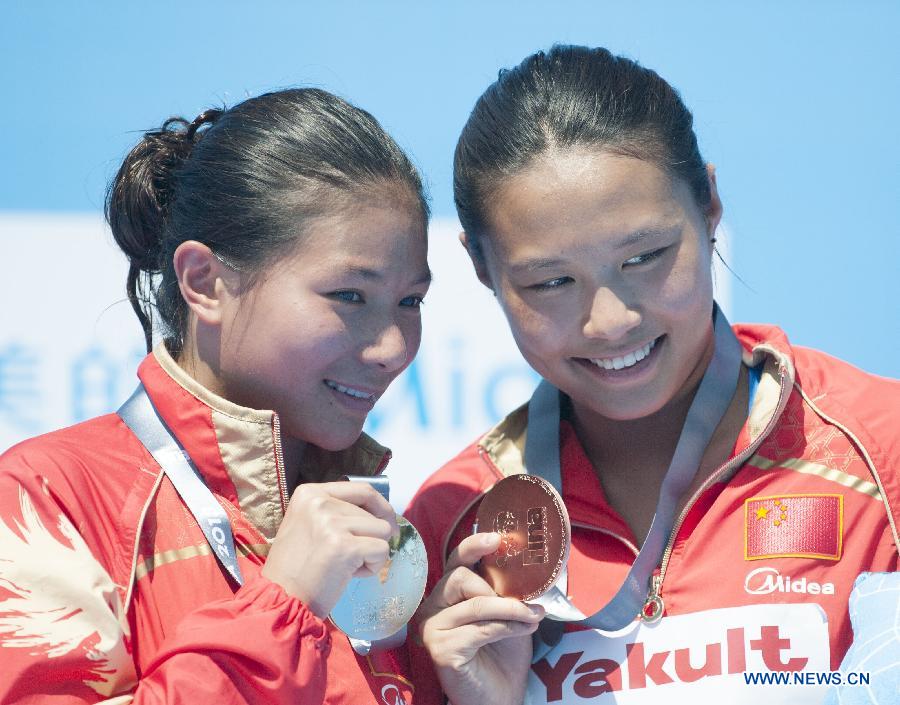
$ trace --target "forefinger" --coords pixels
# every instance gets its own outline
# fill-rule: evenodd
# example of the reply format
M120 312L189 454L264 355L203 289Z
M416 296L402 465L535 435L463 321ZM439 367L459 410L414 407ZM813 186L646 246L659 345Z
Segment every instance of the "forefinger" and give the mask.
M500 536L496 533L477 533L464 539L451 554L448 558L445 568L445 574L450 572L459 567L471 568L482 558L493 553L500 547Z
M388 501L376 490L370 485L364 482L338 481L318 484L317 488L332 497L359 507L371 514L390 523L394 532L398 531L395 511Z

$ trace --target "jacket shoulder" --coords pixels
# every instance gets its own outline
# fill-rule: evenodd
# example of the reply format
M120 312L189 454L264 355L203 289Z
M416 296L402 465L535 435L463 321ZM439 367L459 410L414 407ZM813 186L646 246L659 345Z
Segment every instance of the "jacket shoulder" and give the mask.
M881 467L897 466L900 455L900 426L897 422L897 414L900 409L900 381L868 373L848 363L822 352L795 346L796 376L795 385L809 403L832 421L845 427L865 445L873 460L877 457Z
M429 477L415 494L405 514L424 535L420 523L430 532L443 536L453 531L460 520L479 498L502 477L524 471L524 448L527 429L527 403L513 411Z
M12 447L0 457L0 520L15 525L22 512L22 497L27 496L29 505L37 507L46 522L54 523L62 516L73 525L87 544L117 578L128 568L139 518L160 471L150 455L116 415L109 414L66 428L26 440Z
M470 445L428 477L414 495L404 515L408 518L419 528L419 523L429 523L436 520L449 521L497 481L498 477L486 460L479 440Z
M821 351L791 344L784 332L775 326L756 324L739 324L734 326L735 332L745 347L752 351L765 348L775 351L782 362L791 368L795 389L813 409L827 421L843 427L878 458L881 465L890 461L894 466L900 454L900 427L894 418L900 406L900 381L874 375Z
M148 459L153 466L147 469L155 475L156 468L147 452L116 414L107 414L75 425L25 440L13 446L0 456L0 476L38 475L45 478L82 487L86 483L101 483L108 486L119 484L125 486L133 482L134 469Z
M865 461L883 497L897 544L900 550L900 437L900 426L897 422L897 414L900 409L900 382L868 373L846 362L819 351L795 346L794 351L796 370L795 387L811 410L825 422L838 428L847 435Z
M861 416L879 415L891 410L895 413L900 406L900 381L872 374L860 369L849 363L820 351L795 345L793 349L797 372L797 382L808 395L821 398L830 397Z
M499 475L489 464L479 440L470 445L431 475L416 492L404 514L421 534L429 560L428 589L440 579L451 538L465 516L483 494L499 479Z

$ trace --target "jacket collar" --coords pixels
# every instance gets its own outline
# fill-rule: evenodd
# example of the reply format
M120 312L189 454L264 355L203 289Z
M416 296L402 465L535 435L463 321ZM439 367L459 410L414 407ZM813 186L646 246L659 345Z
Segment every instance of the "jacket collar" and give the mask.
M268 540L273 539L283 517L291 489L284 484L278 416L274 411L253 409L235 404L215 394L201 385L183 370L170 355L164 344L160 344L140 363L138 375L155 407L189 455L211 490L236 505ZM350 448L335 453L310 445L304 455L300 476L308 478L336 479L345 474L375 475L381 472L390 458L390 451L363 433Z
M751 444L761 443L762 435L783 412L795 379L794 360L790 344L782 331L775 326L755 325L734 325L733 329L742 347L742 363L748 367L760 367L761 373L747 421L737 440L735 454L739 453ZM512 412L486 433L479 441L479 446L503 476L525 472L524 453L528 422L528 404L526 403ZM571 516L574 521L583 520L592 523L596 522L596 516L576 516L577 512Z

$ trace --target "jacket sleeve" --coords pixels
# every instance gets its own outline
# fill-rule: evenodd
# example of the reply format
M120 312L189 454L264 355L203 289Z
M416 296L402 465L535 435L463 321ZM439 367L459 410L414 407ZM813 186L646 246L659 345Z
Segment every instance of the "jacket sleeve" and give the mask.
M309 611L300 601L287 595L280 586L259 575L243 586L233 598L211 603L190 613L180 624L174 635L165 643L143 674L134 692L134 703L194 704L204 702L232 703L320 703L324 701L326 681L326 660L330 646L330 638L323 622Z
M132 654L130 628L123 604L124 588L113 583L105 556L91 549L84 535L91 518L82 515L54 489L67 484L62 477L51 483L19 458L10 462L9 455L0 461L0 703L108 704L147 703L322 703L330 638L323 622L278 586L258 575L229 598L205 604L185 616L142 673L137 675Z

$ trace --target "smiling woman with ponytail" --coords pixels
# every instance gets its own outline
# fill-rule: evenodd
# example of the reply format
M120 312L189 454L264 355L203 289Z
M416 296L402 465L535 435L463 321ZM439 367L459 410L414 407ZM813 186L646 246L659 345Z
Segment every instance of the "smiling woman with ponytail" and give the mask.
M675 89L654 71L600 47L554 46L504 70L477 100L457 142L454 165L454 193L466 250L479 280L494 292L523 357L544 378L529 403L512 412L424 483L407 513L429 546L431 594L419 611L422 644L419 697L461 705L542 703L718 702L819 703L823 694L815 688L748 689L742 671L836 670L852 636L847 600L858 573L897 570L900 520L900 386L813 350L794 346L775 325L729 324L714 302L712 264L722 207L714 168L702 159L689 110ZM523 473L540 475L554 484L568 509L572 541L566 572L543 607L496 594L477 564L505 560L497 534L470 535L484 496L500 478ZM823 286L797 268L797 287Z
M378 703L386 691L410 705L414 697L400 655L387 649L362 657L327 617L351 578L380 573L398 522L388 502L368 483L339 481L346 475L381 474L391 453L361 432L368 410L417 353L421 334L420 306L431 280L426 259L427 206L420 178L410 161L370 114L322 90L296 89L263 94L226 109L205 111L192 121L172 117L143 137L127 156L108 192L106 215L116 241L129 259L126 291L146 337L148 354L138 369L139 390L118 412L26 441L0 458L0 701L56 703Z

